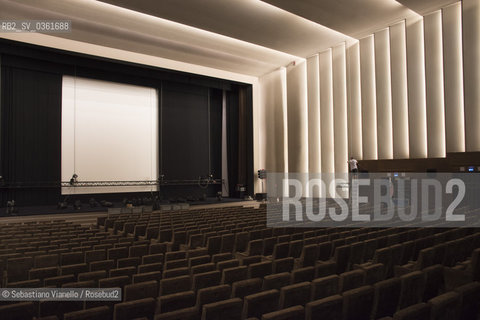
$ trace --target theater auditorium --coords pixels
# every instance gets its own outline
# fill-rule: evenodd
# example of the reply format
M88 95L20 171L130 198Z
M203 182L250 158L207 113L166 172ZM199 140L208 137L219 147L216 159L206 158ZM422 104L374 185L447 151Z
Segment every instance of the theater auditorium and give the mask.
M0 320L480 320L480 0L71 0L0 0Z

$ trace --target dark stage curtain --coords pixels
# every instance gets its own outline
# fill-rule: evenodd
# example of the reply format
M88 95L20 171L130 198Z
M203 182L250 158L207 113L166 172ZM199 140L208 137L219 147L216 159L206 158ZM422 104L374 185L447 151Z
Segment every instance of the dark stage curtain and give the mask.
M218 89L210 89L209 107L210 115L210 157L211 173L215 179L222 179L222 105L223 91Z
M206 185L201 181L202 188L198 185L200 176L203 180L212 174L215 179L222 179L221 145L222 133L222 104L223 90L176 83L164 82L161 89L160 114L160 171L166 180L193 180L193 184L181 186L162 186L162 197L175 199L177 197L191 197L196 198L206 196L215 196L217 191L220 190L220 185Z
M172 83L164 83L162 86L160 113L161 123L160 121L161 133L160 139L161 147L161 165L160 172L165 175L165 180L194 180L200 177L208 177L210 168L209 159L209 124L208 101L208 88Z
M45 187L49 184L60 182L61 164L61 97L62 79L61 75L46 72L30 70L4 65L2 69L1 81L2 85L1 122L1 173L7 186L22 184L29 187L21 188L2 188L1 206L5 206L7 200L15 200L18 206L56 203L60 197L60 187Z
M253 152L253 100L252 85L244 86L240 89L241 96L245 97L241 101L241 105L243 105L243 109L242 116L244 120L243 127L245 128L243 138L241 138L245 147L244 157L240 160L244 163L245 173L245 180L248 187L248 194L253 196L254 174L255 174L254 169L253 163L254 159Z
M230 194L235 196L237 183L247 187L247 194L253 195L253 128L252 105L252 93L251 86L242 86L234 90L227 92L227 147L228 169Z
M228 173L228 177L230 196L236 196L236 186L239 182L238 171L238 149L239 132L238 123L239 106L238 91L234 90L232 91L227 91L226 96L227 103L226 106L227 113L226 117L227 121L227 151Z

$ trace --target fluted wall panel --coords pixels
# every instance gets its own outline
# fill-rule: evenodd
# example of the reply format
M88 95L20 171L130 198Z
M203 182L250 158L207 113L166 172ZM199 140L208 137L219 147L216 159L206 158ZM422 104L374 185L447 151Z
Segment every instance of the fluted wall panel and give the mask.
M445 133L445 120L443 70L443 52L442 29L442 22L441 11L439 10L424 17L425 37L425 62L426 84L427 129L427 143L428 157L435 158L446 156Z
M335 163L335 173L344 173L348 172L347 164L348 156L348 141L347 118L347 98L346 75L346 48L344 42L340 45L332 48L333 83L334 127L334 141Z
M260 162L260 167L265 169L270 172L287 172L288 168L287 150L288 150L287 136L286 109L287 111L286 90L286 71L284 67L263 76L259 79L261 108L259 114L259 121L260 125L259 132L259 143L262 154Z
M308 141L309 163L309 173L321 173L321 148L320 133L321 129L320 116L320 90L319 67L319 55L315 55L307 59L307 82L308 104Z
M307 95L307 75L306 62L302 62L287 68L287 111L288 149L288 162L289 172L293 172L304 173L308 172L308 118Z
M409 131L409 138L410 158L427 158L427 131L426 108L425 77L425 63L424 40L423 18L413 18L406 21L407 53L407 73L408 89Z
M465 137L466 151L480 151L480 92L479 88L480 80L480 0L463 0L463 30L464 84L465 127Z
M363 158L362 137L362 120L361 97L360 61L359 41L354 41L356 42L348 44L347 53L347 101L348 113L347 117L348 123L348 145L349 155L359 160Z
M329 49L319 54L320 86L321 136L321 150L322 162L321 164L322 172L327 173L331 173L335 172L334 141L334 128L333 81L332 58L332 50Z
M326 178L327 183L334 177L343 177L348 170L347 159L352 156L360 160L429 158L445 157L448 152L480 151L480 0L465 0L447 6L424 17L412 16L364 38L343 43L259 78L260 97L262 109L256 110L261 127L257 129L262 153L260 161L268 171L276 172L336 173Z
M375 61L374 36L372 35L360 40L360 56L361 78L361 90L362 112L362 133L363 159L368 160L374 160L378 159L377 139L376 90L375 71Z
M446 152L465 152L465 123L464 110L463 87L463 61L462 57L463 53L462 46L462 12L461 3L459 2L442 9L442 13L443 37L443 52L445 103L446 137Z
M377 127L378 159L393 159L393 143L392 120L392 106L391 83L390 52L390 43L389 30L385 29L375 33L374 37L375 47L375 70L376 92Z
M393 159L407 159L409 156L409 139L408 116L407 64L406 45L406 40L405 21L402 21L389 28L390 34L390 50L391 82L392 104L392 119L393 141Z

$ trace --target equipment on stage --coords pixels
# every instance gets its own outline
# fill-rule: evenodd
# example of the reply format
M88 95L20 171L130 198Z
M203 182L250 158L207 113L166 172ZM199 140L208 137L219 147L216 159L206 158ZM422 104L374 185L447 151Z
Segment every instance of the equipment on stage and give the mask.
M15 205L15 200L9 200L11 201L7 201L7 207L6 211L7 215L14 215L19 212Z
M80 210L82 208L82 204L80 200L76 200L74 203L74 209L76 210Z
M265 169L261 169L257 171L258 175L258 178L262 180L267 178L267 171Z
M104 207L113 207L113 203L105 200L101 200L103 201L100 201L100 204Z
M259 201L263 201L267 199L267 193L264 192L264 185L263 180L267 178L267 172L265 169L261 169L257 171L258 175L258 178L261 180L262 192L255 195L256 200Z
M236 187L236 191L238 192L239 198L243 199L245 196L246 189L245 185L241 184L237 184Z
M69 208L68 207L69 198L67 195L63 200L63 201L58 202L57 209L61 210Z
M94 198L90 198L89 203L90 207L93 208L98 207L99 205L99 204Z
M72 177L69 182L72 186L77 183L77 180L78 176L75 172L72 176Z
M267 199L267 193L263 193L263 192L261 193L256 193L255 196L255 200L259 201L263 201Z
M57 209L62 210L68 208L68 203L64 201L65 202L59 202L57 206Z

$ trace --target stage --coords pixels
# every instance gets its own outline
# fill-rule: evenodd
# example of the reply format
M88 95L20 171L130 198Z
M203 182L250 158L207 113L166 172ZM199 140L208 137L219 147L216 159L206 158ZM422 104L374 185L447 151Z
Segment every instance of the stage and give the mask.
M28 216L37 216L48 215L51 219L52 217L59 218L64 215L68 215L68 217L85 214L95 214L99 216L108 212L108 208L99 206L92 207L87 203L82 203L82 207L77 210L71 204L65 209L58 209L57 206L50 205L38 206L17 207L18 212L13 215L6 215L6 208L0 208L0 223L5 223L6 218L18 218ZM208 197L204 200L189 201L180 203L179 202L171 203L162 203L159 205L175 205L188 204L190 209L199 209L201 208L231 206L237 205L241 206L250 205L248 206L258 205L258 202L236 198L221 198L221 200L213 197ZM124 206L122 202L115 202L112 208L120 208Z

